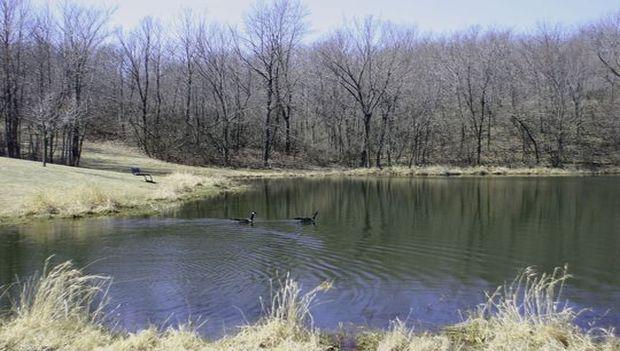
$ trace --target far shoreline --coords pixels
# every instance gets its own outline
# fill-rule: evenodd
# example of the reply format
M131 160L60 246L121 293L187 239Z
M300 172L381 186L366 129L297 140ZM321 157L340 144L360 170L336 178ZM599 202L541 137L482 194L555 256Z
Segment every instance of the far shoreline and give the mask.
M594 169L532 167L515 168L496 166L457 167L453 166L397 166L378 168L315 168L299 170L282 168L266 169L244 169L186 166L151 159L137 153L116 155L105 147L103 152L96 146L86 156L86 167L70 167L51 164L44 168L37 162L0 157L1 178L8 179L11 184L3 188L39 188L45 191L29 195L14 194L14 209L0 214L0 226L24 225L31 221L50 219L71 219L118 216L142 216L158 214L169 208L200 199L205 199L227 193L248 190L245 181L267 179L316 178L392 177L397 178L466 178L611 176L620 175L620 166L608 166ZM146 164L145 170L154 173L160 182L142 193L138 193L132 184L122 195L97 189L88 199L83 199L83 193L76 197L76 202L85 202L81 207L59 203L74 196L75 188L81 193L96 186L102 189L114 188L115 184L98 181L98 177L110 177L109 173L113 171L127 182L143 187L148 185L127 174L124 169L110 169L109 165L115 166L120 163ZM48 186L45 176L37 177L41 171L63 173L59 176L66 178L84 171L89 171L89 178L70 179L72 188ZM20 167L19 177L1 173ZM95 167L89 158L99 161ZM124 160L129 155L133 160ZM3 203L1 207L10 207Z

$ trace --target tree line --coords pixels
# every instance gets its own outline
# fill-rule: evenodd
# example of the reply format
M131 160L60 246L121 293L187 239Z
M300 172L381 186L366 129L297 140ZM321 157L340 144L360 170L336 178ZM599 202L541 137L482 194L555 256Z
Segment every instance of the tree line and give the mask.
M258 1L248 11L239 29L213 23L186 10L168 25L148 16L131 30L110 29L111 10L64 2L55 7L36 7L23 0L0 0L0 74L1 94L0 155L79 166L84 139L121 140L140 147L148 156L187 164L250 165L265 166L294 164L363 166L420 165L437 164L531 166L601 166L620 163L620 13L580 27L542 25L528 34L505 30L473 28L445 35L429 34L369 17L345 23L338 29L311 42L308 38L307 9L297 0Z

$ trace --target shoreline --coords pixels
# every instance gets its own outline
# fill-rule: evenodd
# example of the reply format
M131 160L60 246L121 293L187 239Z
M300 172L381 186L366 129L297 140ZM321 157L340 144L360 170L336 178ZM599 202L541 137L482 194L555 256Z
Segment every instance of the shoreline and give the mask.
M358 168L354 169L334 168L298 170L284 169L240 169L185 166L151 159L133 152L131 156L139 158L136 163L147 163L146 169L155 175L157 184L139 182L139 178L116 170L108 170L102 162L98 168L90 165L87 155L86 167L72 167L53 165L43 168L38 162L0 158L0 165L8 169L17 165L25 168L33 174L51 169L70 174L93 173L93 177L110 178L110 173L115 172L112 176L121 178L122 186L128 186L123 191L117 192L106 190L118 186L118 182L112 185L102 184L85 179L73 180L71 187L46 187L45 177L14 179L12 186L19 188L39 188L28 194L13 198L14 209L0 213L0 226L22 225L30 221L50 219L71 219L99 217L155 215L166 209L199 199L204 199L230 192L246 191L248 186L242 183L250 180L271 179L347 177L446 178L559 177L606 176L620 175L620 167L609 167L596 170L544 168L514 168L490 166L466 167L433 166L413 167ZM91 154L93 159L101 156L100 152ZM114 159L109 153L102 157ZM137 187L141 187L142 191L137 193ZM30 181L27 185L23 179Z
M0 313L0 350L117 350L121 351L182 350L200 351L239 350L297 350L301 351L354 350L362 351L483 350L617 350L620 346L620 340L613 329L582 329L574 323L579 313L562 304L561 290L566 280L570 278L566 268L557 268L550 273L540 273L529 267L519 272L514 280L501 286L493 293L488 294L488 300L469 312L466 318L460 323L443 327L434 332L417 332L400 320L393 320L389 328L376 330L360 327L352 332L341 329L333 331L319 330L313 326L311 310L317 296L335 287L329 280L310 290L302 289L298 283L289 277L277 282L266 307L265 314L258 321L237 327L220 338L211 340L200 335L192 321L165 329L153 325L135 332L115 331L106 326L105 295L111 282L109 277L88 275L73 266L69 261L52 266L48 257L41 273L17 283L19 296L13 296L10 310Z

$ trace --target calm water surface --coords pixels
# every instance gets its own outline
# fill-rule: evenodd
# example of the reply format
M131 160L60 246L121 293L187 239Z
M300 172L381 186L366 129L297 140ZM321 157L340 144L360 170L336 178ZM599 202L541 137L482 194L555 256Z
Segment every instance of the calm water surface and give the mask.
M532 264L549 271L566 263L574 276L565 295L576 308L593 307L579 319L581 325L613 326L620 330L620 177L582 177L578 178L542 178L302 179L257 182L250 192L190 203L162 216L146 218L47 221L19 227L0 228L0 286L40 269L45 258L55 253L57 261L71 259L91 273L102 273L114 277L110 295L115 324L132 331L150 324L171 325L191 319L205 322L200 330L207 336L218 336L240 324L258 319L262 312L259 297L270 298L270 281L288 272L308 289L325 280L334 280L334 289L320 296L312 310L317 327L336 328L339 322L384 327L394 318L406 319L419 329L432 329L462 320L460 313L483 301L483 293L512 278L519 269ZM310 214L316 209L320 210L317 226L304 226L286 218ZM239 225L225 218L245 216L253 209L259 213L255 226Z

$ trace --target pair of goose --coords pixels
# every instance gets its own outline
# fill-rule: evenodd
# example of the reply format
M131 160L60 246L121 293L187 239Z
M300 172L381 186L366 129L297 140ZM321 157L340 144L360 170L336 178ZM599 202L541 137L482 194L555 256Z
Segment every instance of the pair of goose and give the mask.
M316 218L318 215L318 211L319 210L315 211L312 217L294 217L293 219L303 224L315 224ZM254 218L256 217L257 213L253 210L250 214L249 218L232 218L232 220L236 221L241 224L253 224L254 222Z

